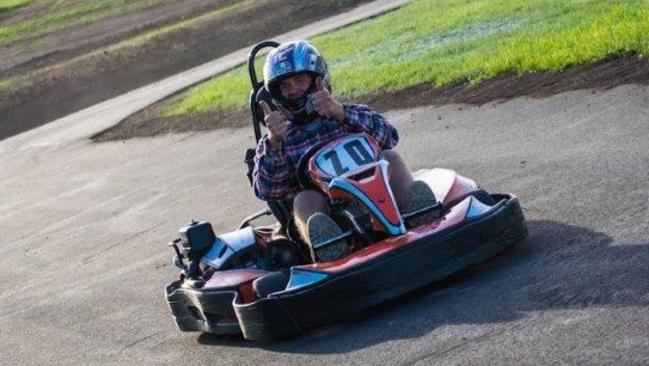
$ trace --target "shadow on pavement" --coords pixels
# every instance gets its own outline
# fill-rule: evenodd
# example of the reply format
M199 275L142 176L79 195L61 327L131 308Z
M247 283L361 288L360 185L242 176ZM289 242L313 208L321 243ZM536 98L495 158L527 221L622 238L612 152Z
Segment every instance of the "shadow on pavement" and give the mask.
M225 337L203 334L197 338L200 344L239 347L259 347L273 351L306 354L344 353L393 340L418 338L444 325L500 323L510 322L525 317L525 312L602 307L621 307L649 304L649 243L617 245L609 235L585 228L552 221L528 221L530 235L526 240L496 258L414 292L370 309L357 318L314 330L294 339L269 343L257 343L244 340L239 337Z

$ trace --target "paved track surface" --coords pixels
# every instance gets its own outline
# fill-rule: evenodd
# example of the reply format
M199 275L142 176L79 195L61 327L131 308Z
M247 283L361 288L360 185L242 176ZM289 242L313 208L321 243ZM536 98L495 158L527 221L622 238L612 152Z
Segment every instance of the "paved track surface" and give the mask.
M442 364L446 365L601 364L647 365L649 355L649 88L638 86L625 86L606 91L570 92L543 99L518 99L479 107L454 105L388 112L401 134L398 150L414 169L433 166L448 167L475 179L491 191L512 192L519 195L529 222L530 238L503 255L450 280L423 289L366 313L361 318L314 331L298 339L260 345L235 338L177 332L163 298L163 285L177 276L165 243L174 237L177 228L189 218L209 219L220 232L234 228L240 218L263 206L250 193L242 161L243 149L253 143L251 129L239 129L97 144L78 138L49 144L45 132L37 132L17 147L15 138L0 142L0 333L0 364L49 365L126 364L360 364Z

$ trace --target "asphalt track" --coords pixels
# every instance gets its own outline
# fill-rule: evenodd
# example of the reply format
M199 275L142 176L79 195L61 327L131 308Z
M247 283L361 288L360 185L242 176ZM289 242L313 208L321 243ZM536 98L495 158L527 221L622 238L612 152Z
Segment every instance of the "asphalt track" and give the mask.
M262 206L250 193L242 161L243 149L253 143L251 128L97 144L82 139L55 145L34 145L0 155L0 336L0 364L46 365L131 364L345 364L546 365L563 364L641 365L649 363L649 133L649 91L646 86L629 85L606 91L574 91L543 99L520 99L480 106L448 105L387 113L401 132L398 150L414 169L433 166L448 167L475 179L489 190L516 193L520 198L529 221L530 237L508 253L451 279L367 312L363 317L320 329L297 339L268 344L176 331L163 297L163 285L177 276L165 244L189 218L210 219L218 232L232 229L243 216Z
M393 111L387 114L400 131L401 141L397 149L414 169L436 166L451 168L478 181L488 190L518 194L529 222L530 238L504 255L452 278L368 311L362 317L313 331L297 339L262 345L237 338L181 333L175 328L163 297L163 285L177 276L166 244L189 218L209 219L220 233L234 228L240 219L264 205L253 197L244 174L243 150L253 144L252 129L227 130L96 144L86 138L144 101L132 99L133 104L105 104L0 142L0 352L0 364L42 365L221 364L380 364L509 365L602 364L647 365L649 359L649 88L630 85L609 90L568 92L544 99L523 98L480 106L452 105Z

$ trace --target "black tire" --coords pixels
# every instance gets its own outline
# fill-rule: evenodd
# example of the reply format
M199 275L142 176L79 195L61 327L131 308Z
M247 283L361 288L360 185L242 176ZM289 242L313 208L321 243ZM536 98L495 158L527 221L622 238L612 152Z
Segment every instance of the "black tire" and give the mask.
M278 271L265 275L254 280L252 285L255 292L258 298L265 298L270 294L285 289L288 283L289 279L286 274Z

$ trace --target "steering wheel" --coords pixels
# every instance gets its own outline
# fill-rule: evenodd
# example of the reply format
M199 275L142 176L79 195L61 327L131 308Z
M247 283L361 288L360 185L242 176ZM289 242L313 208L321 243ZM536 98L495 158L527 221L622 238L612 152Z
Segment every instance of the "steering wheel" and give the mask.
M298 162L296 171L298 183L302 189L313 189L320 190L313 181L308 173L308 164L310 160L320 148L322 148L328 142L324 141L317 144L308 149L301 157Z

